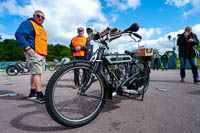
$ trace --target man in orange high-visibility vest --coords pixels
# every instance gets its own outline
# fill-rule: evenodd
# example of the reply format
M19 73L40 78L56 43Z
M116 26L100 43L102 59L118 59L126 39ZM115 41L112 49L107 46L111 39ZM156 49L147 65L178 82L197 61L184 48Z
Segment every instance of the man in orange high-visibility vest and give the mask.
M41 10L37 10L33 15L33 17L26 20L21 23L17 30L15 34L16 39L18 43L21 47L27 60L30 64L31 75L30 80L30 84L31 88L30 93L28 97L28 99L35 100L40 103L44 103L45 102L45 98L42 92L41 87L42 82L41 77L41 76L45 69L46 60L47 52L47 33L45 29L44 29L42 25L45 19L45 15L44 14Z
M73 54L74 59L77 60L89 60L91 58L89 53L93 52L92 51L92 44L91 46L90 42L87 37L84 37L84 28L80 27L78 29L77 27L78 36L74 37L71 42L70 47L71 50ZM78 88L79 84L80 86L79 77L79 72L80 71L76 70L74 72L74 80L75 86L73 87L74 89Z

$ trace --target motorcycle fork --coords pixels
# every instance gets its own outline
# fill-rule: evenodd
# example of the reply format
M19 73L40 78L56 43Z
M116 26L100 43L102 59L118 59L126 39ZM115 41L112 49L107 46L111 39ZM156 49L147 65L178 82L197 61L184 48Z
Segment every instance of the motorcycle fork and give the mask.
M95 63L95 64L93 68L91 73L89 74L91 75L87 75L89 72L87 73L88 72L83 73L86 75L84 75L83 76L84 79L81 80L85 80L83 83L83 84L80 89L80 93L83 94L84 94L95 80L95 76L98 68L100 64L100 62L99 62ZM88 82L89 80L89 84Z

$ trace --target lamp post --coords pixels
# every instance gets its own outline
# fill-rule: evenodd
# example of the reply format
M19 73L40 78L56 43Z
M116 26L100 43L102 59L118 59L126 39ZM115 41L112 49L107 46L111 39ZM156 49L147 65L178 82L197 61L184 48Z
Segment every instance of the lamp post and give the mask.
M176 37L173 38L174 44L173 50L175 53L176 49L175 45L176 41Z
M172 38L173 43L174 41L173 46L173 50L175 53L176 49L175 45L176 43L176 37L173 37L173 39L171 35L168 35L167 37L169 40L170 42L171 38Z
M176 45L175 47L176 41L176 37L171 38L173 37L170 35L166 37L170 40L168 41L173 41L173 49L172 47L173 51L172 53L172 51L168 52L169 58L169 60L168 67L173 69L176 68L177 64L176 66L177 62L177 58L176 54L177 56L176 51Z
M170 41L171 39L171 35L169 35L167 36Z

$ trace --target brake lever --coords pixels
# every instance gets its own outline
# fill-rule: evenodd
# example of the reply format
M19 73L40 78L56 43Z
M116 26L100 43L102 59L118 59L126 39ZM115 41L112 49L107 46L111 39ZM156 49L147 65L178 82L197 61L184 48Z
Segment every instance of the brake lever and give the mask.
M140 35L136 33L132 33L132 34L141 40L142 39L142 35L141 37Z
M135 42L140 42L142 40L142 36L140 36L140 35L136 33L130 32L129 35ZM133 35L138 38L140 39L138 40L137 40L131 35Z

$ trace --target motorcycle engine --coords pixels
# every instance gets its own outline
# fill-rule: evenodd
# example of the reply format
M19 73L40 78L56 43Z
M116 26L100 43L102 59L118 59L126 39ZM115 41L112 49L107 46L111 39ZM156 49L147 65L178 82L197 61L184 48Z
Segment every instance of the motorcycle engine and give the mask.
M110 73L111 73L114 78L115 82L123 82L126 78L127 80L130 71L129 70L130 63L132 62L132 57L130 55L122 54L111 54L107 56L105 56L106 64L108 67Z
M133 59L132 58L130 55L122 54L110 54L112 55L105 56L105 57L109 71L113 77L115 85L117 86L138 71L140 71L137 69L144 69L144 68L143 64L139 63L137 68L134 64L132 68L131 65L131 63ZM141 79L140 78L141 75L138 75L137 79L134 80L126 84L125 86L127 86L127 89L133 90L137 90L139 87L143 85L143 80Z

